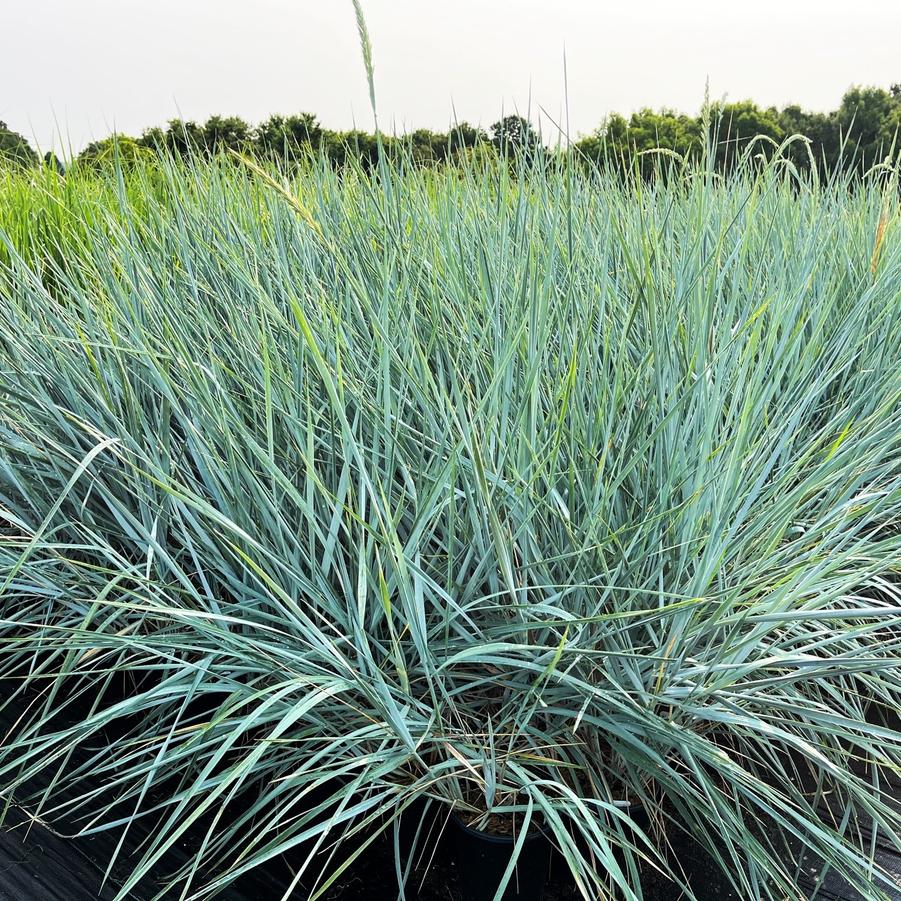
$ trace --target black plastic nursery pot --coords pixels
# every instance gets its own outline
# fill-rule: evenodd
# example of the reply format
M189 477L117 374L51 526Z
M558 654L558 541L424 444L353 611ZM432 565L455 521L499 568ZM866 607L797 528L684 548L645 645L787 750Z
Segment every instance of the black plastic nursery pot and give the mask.
M455 814L452 818L452 847L463 901L493 901L511 859L515 843L515 836L494 834L469 827ZM548 876L552 845L548 837L539 830L526 836L513 874L502 897L503 901L541 901Z

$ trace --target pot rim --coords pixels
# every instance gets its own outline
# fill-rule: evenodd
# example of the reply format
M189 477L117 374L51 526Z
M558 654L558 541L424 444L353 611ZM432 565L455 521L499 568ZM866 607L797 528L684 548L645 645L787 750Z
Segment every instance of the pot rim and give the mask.
M464 832L485 841L498 844L514 844L519 835L506 835L488 832L468 825L463 820L456 812L452 812L452 818L458 828ZM541 838L547 838L546 832L540 828L531 829L526 836L524 843L529 843Z
M513 844L518 836L493 833L478 829L467 824L457 812L452 809L451 817L458 828L467 833L489 842ZM547 832L540 826L530 830L526 837L524 844L531 842L539 838L549 838ZM629 814L644 811L644 807L639 803L629 803L621 808Z

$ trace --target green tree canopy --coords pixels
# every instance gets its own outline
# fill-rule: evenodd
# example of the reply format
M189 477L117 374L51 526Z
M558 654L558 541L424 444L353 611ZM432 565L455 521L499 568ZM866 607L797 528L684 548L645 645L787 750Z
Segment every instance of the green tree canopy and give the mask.
M289 158L296 155L305 148L318 148L322 145L324 134L323 129L314 115L309 112L290 115L274 114L254 129L254 138L257 149L265 156L272 158Z
M843 97L836 115L837 122L844 142L844 157L846 162L852 165L867 167L882 161L893 148L901 123L901 91L896 92L873 87L852 87Z
M36 165L39 159L37 154L25 137L9 128L4 121L0 121L0 163L4 163L22 166L29 166Z
M76 159L76 165L94 168L116 163L126 166L132 165L140 159L152 156L150 149L133 138L127 136L114 134L106 138L93 142L84 148Z
M61 175L65 175L66 167L56 154L52 151L49 151L44 154L43 162L46 167L55 171Z
M622 169L637 165L641 173L646 176L652 173L659 162L660 158L648 152L661 148L671 151L684 158L698 152L701 147L701 120L667 109L656 112L647 107L635 112L627 119L618 113L611 114L594 134L578 142L577 147L586 158L616 169Z
M483 143L487 143L489 139L488 135L484 130L465 121L461 121L453 126L449 133L449 145L451 152L457 152L464 148L471 148Z
M448 151L448 135L434 132L428 129L416 129L406 139L411 149L414 159L418 162L437 162L446 159Z
M252 137L252 131L248 123L239 117L214 115L207 119L203 127L203 143L205 148L212 153L224 150L243 150L250 144Z
M901 126L901 85L900 81L887 88L854 86L845 93L838 108L831 112L812 112L794 103L780 108L759 106L751 100L713 102L695 116L668 109L641 108L627 116L612 112L594 132L574 143L579 159L620 172L634 172L648 179L673 165L670 151L684 159L698 158L707 145L715 148L712 163L718 171L727 171L760 135L770 140L755 142L755 151L767 156L787 138L793 138L783 153L799 172L815 166L822 175L849 166L861 173L899 149L895 143ZM202 126L191 120L172 119L164 127L148 128L136 142L119 136L117 145L122 158L134 157L137 148L181 155L214 153L224 149L240 150L283 163L315 150L340 168L354 159L369 169L376 163L380 146L392 153L402 152L421 164L451 163L459 155L487 154L532 156L543 147L540 135L528 118L515 114L502 117L488 132L463 120L444 133L422 128L394 137L357 130L341 131L325 129L313 114L303 112L289 115L275 114L253 128L238 116L213 115ZM26 140L0 123L0 158L34 164L38 158ZM102 159L111 146L105 140L87 146L80 159ZM552 151L559 160L568 151L557 149Z
M540 146L540 136L530 121L521 115L507 115L491 126L491 140L502 154L515 153L522 153L528 156L535 152Z
M138 142L141 146L154 150L164 150L175 155L184 156L195 154L205 148L204 128L193 121L189 120L171 119L165 129L157 127L145 130Z
M808 169L812 161L823 171L831 161L838 159L839 131L835 114L807 111L795 104L784 107L779 114L779 121L785 137L803 136L808 141L794 140L785 151L786 155L798 169Z
M740 102L713 104L709 111L711 122L713 143L716 148L718 162L725 167L733 165L744 153L751 141L761 136L780 144L785 135L783 127L780 122L778 110L772 107L763 109L749 99ZM774 150L772 142L757 142L754 151L768 155Z

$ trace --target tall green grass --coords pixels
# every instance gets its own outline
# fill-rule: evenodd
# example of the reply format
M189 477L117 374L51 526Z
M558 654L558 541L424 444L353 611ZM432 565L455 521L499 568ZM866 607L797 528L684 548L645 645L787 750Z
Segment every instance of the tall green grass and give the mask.
M688 831L710 852L744 898L800 898L799 869L836 870L872 900L890 885L872 860L877 841L898 848L901 817L884 788L901 765L899 650L901 643L901 259L892 182L879 172L857 186L800 180L780 162L746 161L729 180L667 160L668 178L624 183L542 160L529 167L474 163L435 171L387 164L376 174L309 163L289 180L226 160L195 166L170 162L92 177L10 176L0 185L4 266L0 282L0 672L18 687L5 703L23 711L0 746L0 790L36 816L126 833L142 818L155 822L122 898L198 823L203 836L192 864L173 877L174 897L202 898L283 852L293 853L298 880L322 889L379 830L396 831L399 814L424 797L478 825L488 813L514 815L519 837L539 824L561 849L585 898L638 898L655 868L684 881L665 845ZM51 775L48 790L24 794L39 772ZM410 866L398 843L395 863L401 887ZM130 724L126 740L108 739L115 720Z

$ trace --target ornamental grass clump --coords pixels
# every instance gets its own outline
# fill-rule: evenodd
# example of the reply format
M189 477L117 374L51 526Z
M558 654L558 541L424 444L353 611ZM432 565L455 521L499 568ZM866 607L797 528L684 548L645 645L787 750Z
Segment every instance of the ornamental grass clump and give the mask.
M431 169L386 162L376 173L309 162L289 180L233 160L145 165L46 184L7 179L0 214L6 265L0 275L0 668L14 725L0 742L0 791L5 799L69 831L117 830L120 855L134 833L145 834L117 897L147 884L168 850L191 837L191 860L169 880L175 897L203 898L283 854L307 893L323 892L380 832L393 836L400 895L413 867L397 824L426 806L484 829L506 823L518 849L537 827L557 845L583 898L640 898L653 878L669 878L694 896L669 845L691 834L746 898L804 898L799 872L838 873L872 900L890 889L873 856L879 843L898 849L901 818L886 789L901 764L899 649L901 642L901 259L891 175L876 171L859 184L798 178L776 153L768 164L748 156L728 179L665 159L666 176L648 182L615 180L548 157ZM55 236L46 247L30 239L27 219Z

